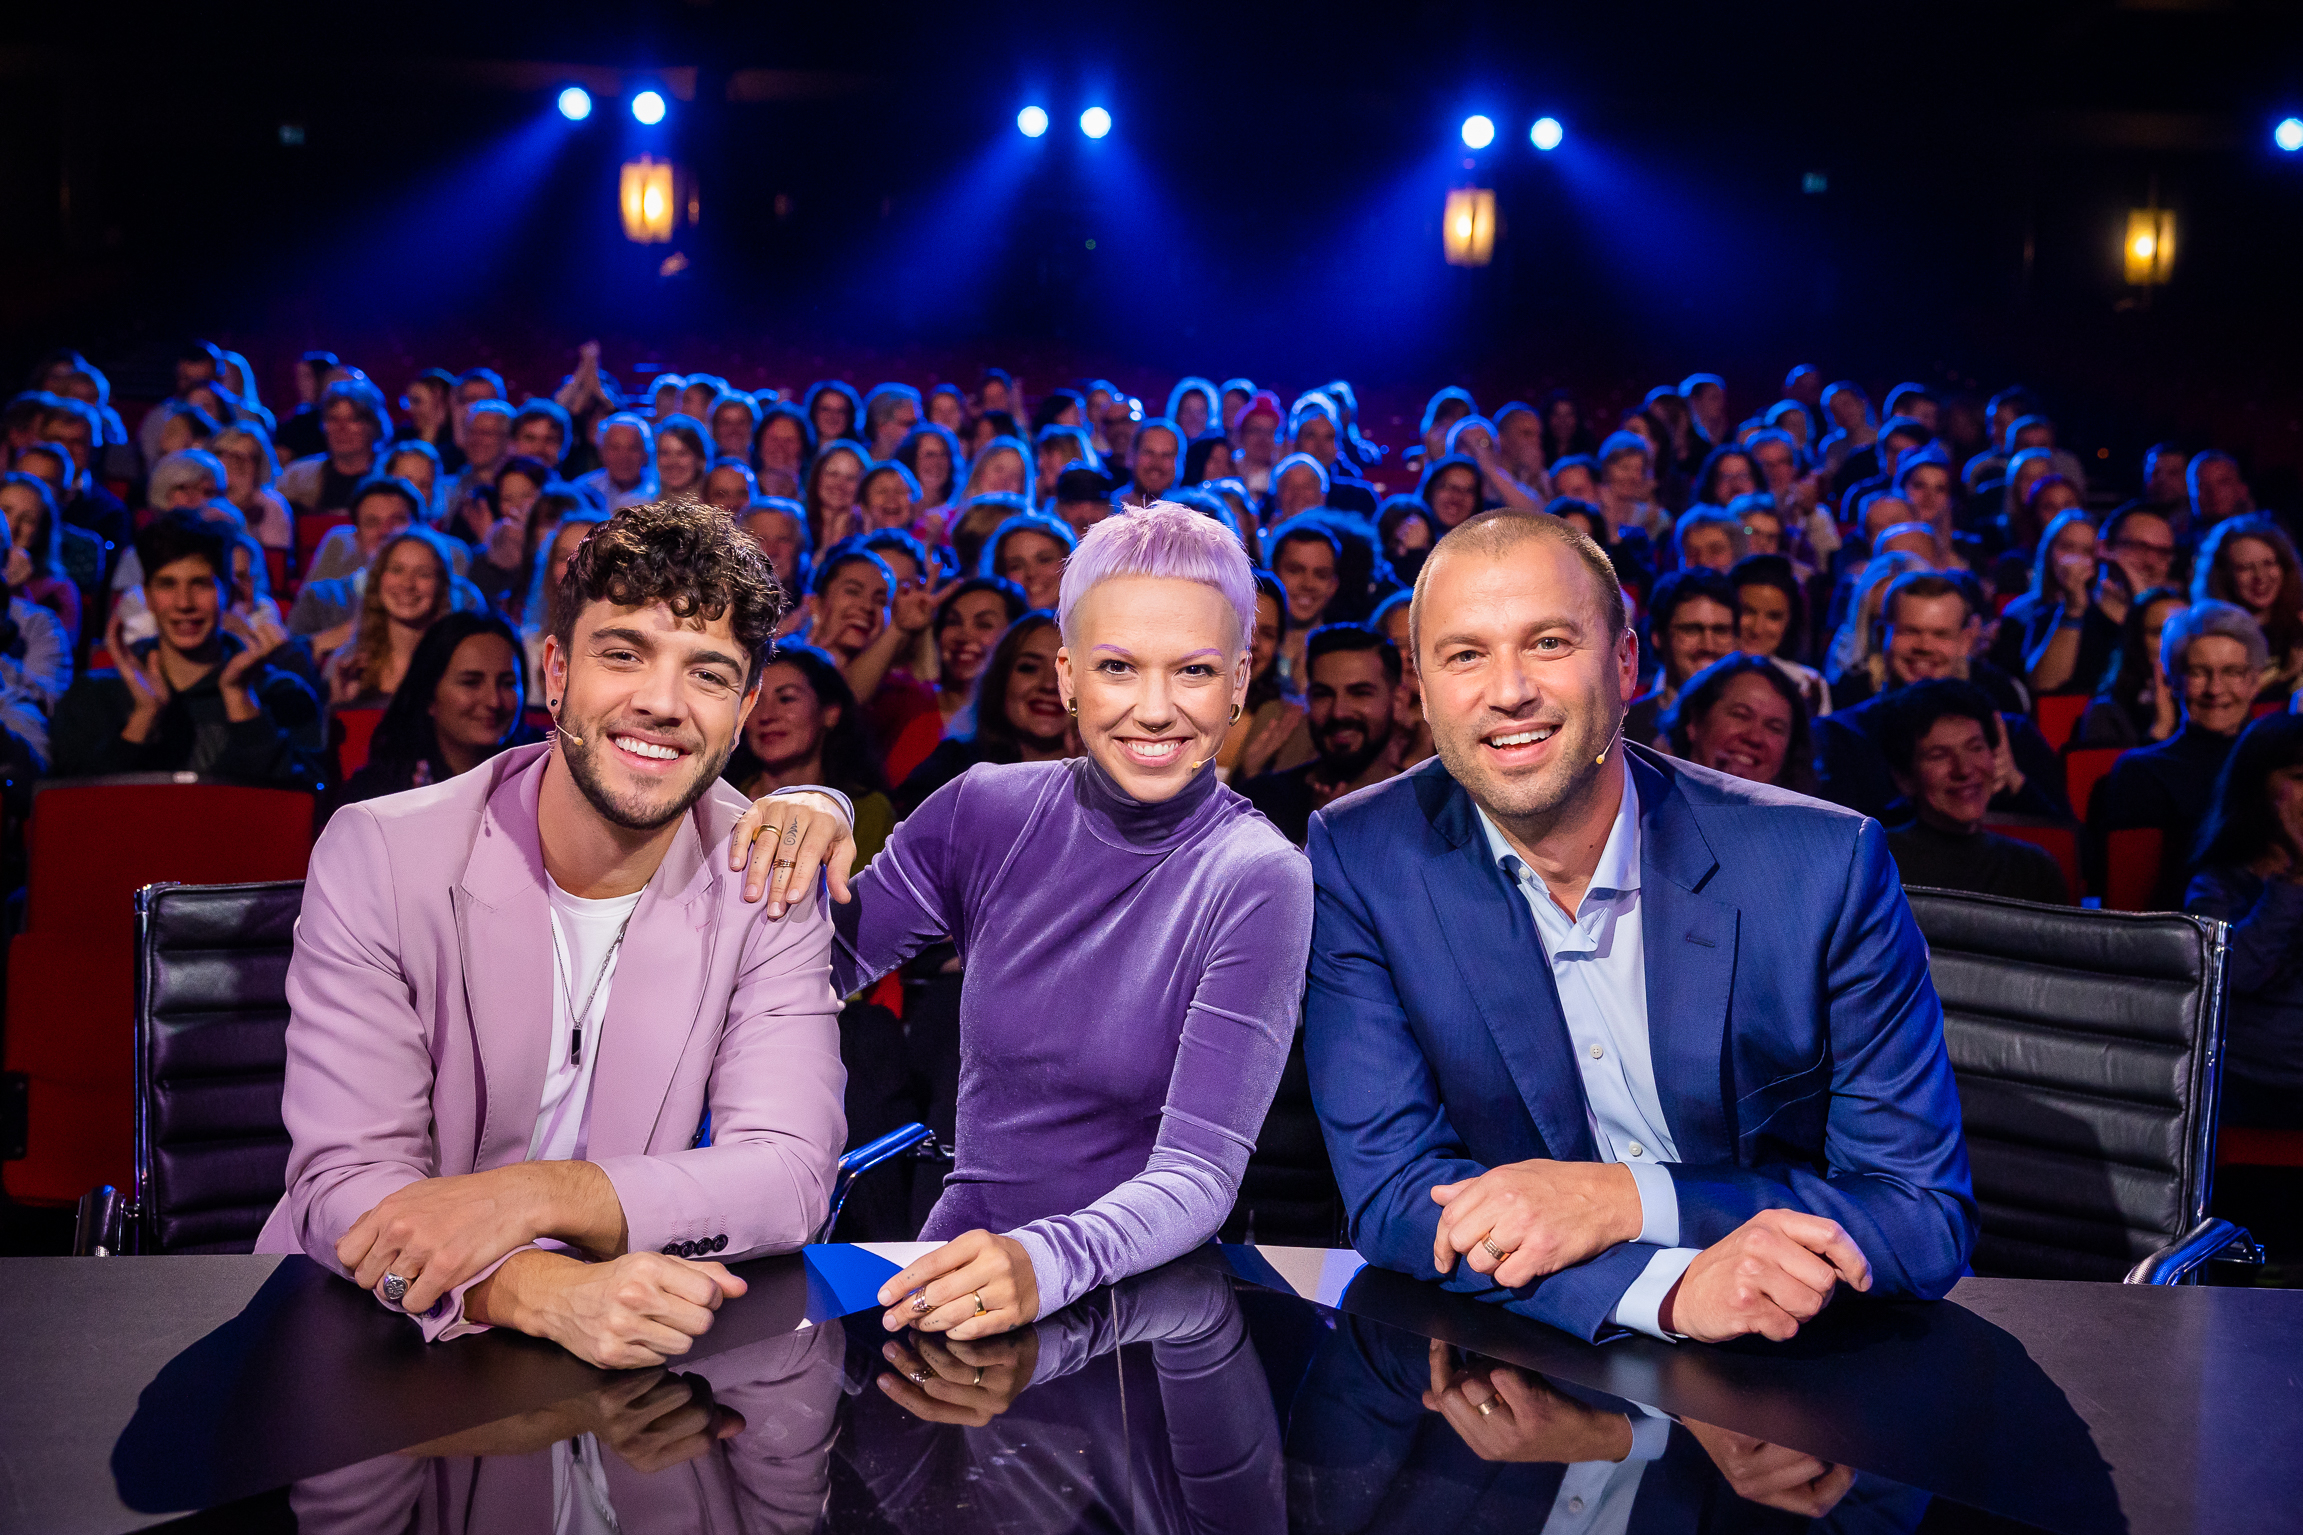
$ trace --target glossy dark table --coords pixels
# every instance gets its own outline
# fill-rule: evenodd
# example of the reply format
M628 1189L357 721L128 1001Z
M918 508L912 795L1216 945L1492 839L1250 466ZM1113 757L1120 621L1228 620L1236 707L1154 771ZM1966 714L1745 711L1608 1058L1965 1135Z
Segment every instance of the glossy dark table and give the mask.
M261 1530L1166 1530L1512 1530L1516 1535L1773 1529L2226 1532L2303 1529L2303 1292L1970 1280L1933 1306L1844 1298L1792 1345L1670 1346L1633 1338L1598 1347L1360 1264L1351 1253L1219 1247L1106 1291L966 1359L898 1354L903 1371L933 1367L940 1425L888 1360L871 1292L905 1250L829 1247L741 1266L753 1286L674 1372L596 1372L550 1345L497 1332L426 1348L408 1325L301 1258L0 1259L0 1530L62 1535L144 1528L196 1509L203 1528ZM1814 1522L1738 1497L1722 1468L1750 1475L1761 1441L1847 1468L1817 1485L1833 1507ZM1511 1373L1530 1415L1457 1427L1422 1404L1435 1367ZM1635 1465L1559 1465L1573 1425L1616 1421L1635 1423Z

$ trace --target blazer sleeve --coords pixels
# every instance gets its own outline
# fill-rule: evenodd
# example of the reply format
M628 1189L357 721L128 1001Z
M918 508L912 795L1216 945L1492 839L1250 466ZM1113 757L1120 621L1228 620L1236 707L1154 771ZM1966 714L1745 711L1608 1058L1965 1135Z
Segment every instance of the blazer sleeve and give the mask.
M727 1237L721 1261L796 1250L807 1243L825 1216L846 1132L837 1021L840 1002L830 986L831 923L820 888L813 906L770 921L761 907L744 906L744 950L713 1063L708 1094L712 1144L682 1151L595 1158L613 1185L626 1215L629 1251L654 1251L673 1241Z
M439 1174L430 1098L436 1073L428 1039L403 969L391 867L381 827L368 807L354 804L333 817L312 852L289 972L283 1119L291 1137L285 1213L296 1250L348 1279L351 1275L337 1259L336 1244L357 1220L398 1188ZM463 1319L463 1295L502 1264L501 1257L416 1319L428 1341L478 1329Z
M1315 883L1313 936L1304 1009L1306 1058L1315 1104L1343 1198L1353 1247L1372 1263L1494 1303L1591 1340L1622 1333L1607 1316L1661 1247L1631 1242L1529 1285L1508 1289L1461 1263L1443 1277L1432 1261L1440 1208L1430 1197L1432 1187L1475 1177L1488 1169L1468 1154L1445 1109L1432 1068L1401 1004L1369 904L1353 884L1323 813L1312 820L1308 846Z
M1958 1099L1945 1045L1941 1005L1929 976L1927 952L1876 824L1866 819L1858 828L1844 878L1840 908L1822 949L1831 1065L1821 1164L1805 1161L1672 1165L1684 1246L1710 1246L1764 1209L1789 1208L1831 1218L1843 1227L1872 1264L1875 1294L1939 1298L1963 1275L1976 1237L1977 1221Z

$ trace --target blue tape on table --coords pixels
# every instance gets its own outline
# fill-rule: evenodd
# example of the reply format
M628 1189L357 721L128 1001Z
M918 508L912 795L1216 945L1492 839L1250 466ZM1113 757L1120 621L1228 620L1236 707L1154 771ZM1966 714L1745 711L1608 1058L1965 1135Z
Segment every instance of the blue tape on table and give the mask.
M807 1316L815 1324L867 1310L880 1310L877 1295L880 1286L901 1270L899 1264L853 1244L813 1244L803 1250L807 1266L808 1297Z

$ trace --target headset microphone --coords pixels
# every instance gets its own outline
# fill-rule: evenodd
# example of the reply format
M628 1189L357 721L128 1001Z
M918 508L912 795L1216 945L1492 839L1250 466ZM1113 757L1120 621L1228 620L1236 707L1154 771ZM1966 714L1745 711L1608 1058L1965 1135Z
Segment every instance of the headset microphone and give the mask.
M1595 765L1603 765L1609 752L1620 738L1620 729L1617 736L1611 739L1595 758Z

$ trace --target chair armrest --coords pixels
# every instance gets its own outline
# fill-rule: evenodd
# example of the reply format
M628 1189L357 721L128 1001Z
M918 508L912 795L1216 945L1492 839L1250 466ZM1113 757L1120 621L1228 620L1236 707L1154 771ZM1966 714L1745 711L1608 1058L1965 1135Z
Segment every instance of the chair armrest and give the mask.
M123 1203L117 1187L105 1183L89 1191L78 1200L72 1251L73 1256L106 1257L119 1253L123 1223Z
M844 1154L840 1160L825 1219L812 1238L816 1243L827 1241L838 1219L850 1188L858 1176L932 1139L932 1133L926 1125L915 1122L899 1128Z
M2247 1231L2224 1219L2207 1218L2181 1237L2137 1263L2122 1281L2129 1284L2171 1285L2180 1282L2211 1259L2228 1256L2234 1261L2261 1264L2264 1254Z

